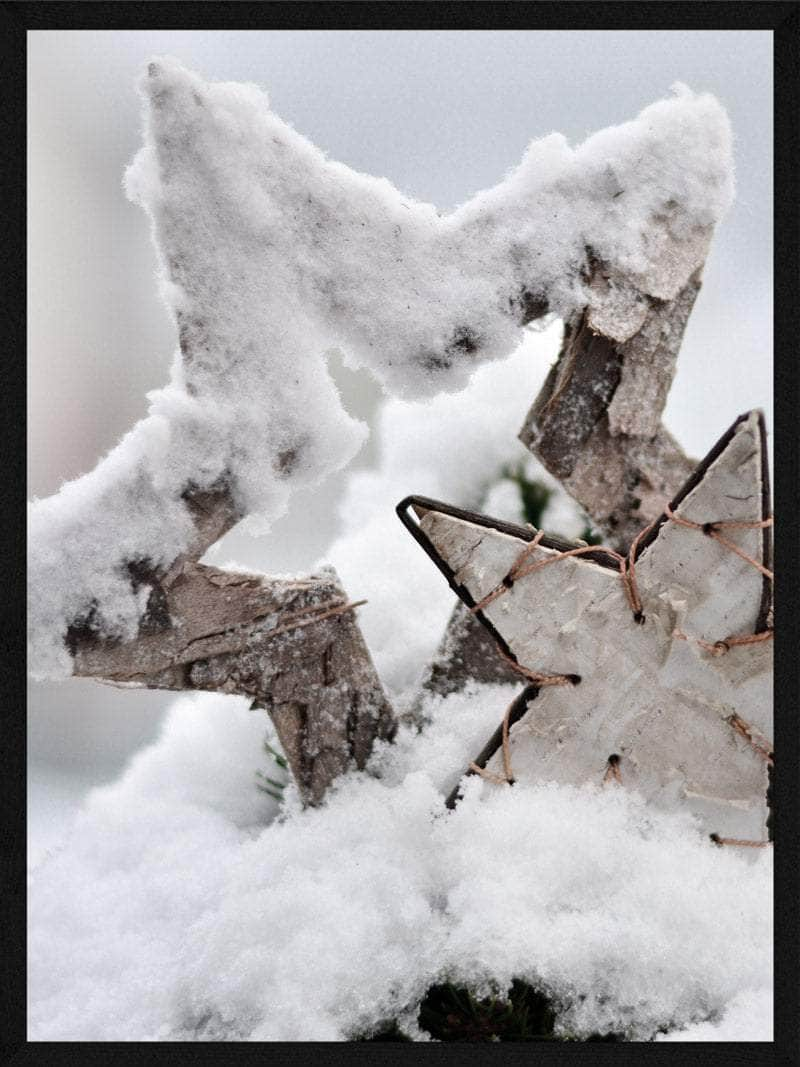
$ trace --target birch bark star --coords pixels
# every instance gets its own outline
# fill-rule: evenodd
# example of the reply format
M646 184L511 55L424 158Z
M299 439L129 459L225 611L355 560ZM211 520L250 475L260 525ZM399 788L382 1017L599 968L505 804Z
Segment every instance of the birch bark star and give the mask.
M772 674L769 492L763 415L755 411L741 417L721 439L633 552L638 604L631 604L631 578L626 582L614 554L595 547L575 556L563 554L573 547L545 538L533 545L531 531L409 497L419 520L415 535L434 556L455 589L494 634L501 654L510 658L535 686L510 730L507 751L491 743L475 763L489 775L508 779L508 757L516 780L533 783L551 780L576 785L588 781L634 789L661 807L688 806L708 833L721 840L766 842L768 768L772 762Z

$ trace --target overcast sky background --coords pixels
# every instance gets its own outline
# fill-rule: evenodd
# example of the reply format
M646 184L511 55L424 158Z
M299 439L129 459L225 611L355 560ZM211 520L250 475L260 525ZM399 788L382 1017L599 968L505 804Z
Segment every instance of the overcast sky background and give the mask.
M678 81L715 93L728 110L734 130L738 188L735 206L718 231L704 275L704 284L687 330L666 414L667 423L689 452L701 456L740 412L757 405L772 417L772 37L771 32L453 31L33 31L28 34L29 175L28 310L28 471L30 495L45 496L88 469L146 412L146 391L163 385L176 341L174 327L157 294L147 219L122 193L122 172L140 145L140 104L134 83L149 56L170 53L208 78L256 82L268 90L273 110L333 157L359 170L388 178L405 193L448 210L501 179L533 138L560 130L574 144L601 127L626 121ZM131 752L153 735L170 695L122 692L86 682L31 686L29 714L33 796L42 819L54 819L88 783L114 777ZM234 533L228 554L267 570L301 569L336 533L330 513L342 484L335 478L323 491L301 497L268 537L257 540ZM363 375L340 375L346 407L371 420L379 396ZM366 449L356 462L373 463L374 449Z

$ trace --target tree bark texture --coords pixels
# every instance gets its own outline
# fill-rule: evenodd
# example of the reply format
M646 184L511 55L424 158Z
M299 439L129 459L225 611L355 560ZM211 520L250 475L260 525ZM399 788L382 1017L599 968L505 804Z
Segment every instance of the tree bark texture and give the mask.
M330 784L350 767L364 768L375 739L389 739L395 731L395 719L343 589L333 571L299 580L284 580L222 570L196 562L200 555L236 522L238 517L228 492L223 488L186 495L198 532L190 552L174 561L165 572L150 568L146 562L128 565L133 586L150 588L137 639L129 642L102 640L86 625L72 627L69 637L76 675L149 688L210 691L248 696L269 712L304 802L318 805Z
M520 677L499 655L496 643L479 619L468 611L464 604L459 601L454 608L447 624L443 638L434 658L431 662L423 680L423 691L445 696L461 690L471 681L486 683L520 683ZM415 717L419 717L420 710L418 705Z
M660 421L668 394L683 333L701 283L698 270L672 301L642 295L636 307L613 303L613 278L599 264L594 264L591 288L598 298L567 323L561 352L520 431L519 438L581 505L614 548L624 549L642 527L660 515L665 500L671 498L689 476L694 465Z
M269 712L305 803L318 804L332 781L353 765L364 768L375 739L392 737L395 720L350 607L334 572L301 580L270 579L250 574L228 572L187 560L166 575L140 575L151 587L148 610L136 640L129 642L100 641L84 635L76 642L74 674L118 683L172 690L202 690L247 696Z
M695 467L661 422L683 334L701 284L699 268L673 299L661 299L636 290L589 256L590 287L595 299L567 323L561 352L519 432L520 439L586 511L611 546L624 551L641 528L662 514L664 501L673 497ZM423 682L423 691L445 694L462 689L471 679L483 682L510 682L520 680L498 655L494 643L479 622L459 604L454 609L441 644ZM525 321L533 321L547 311L546 304L536 303L526 308Z

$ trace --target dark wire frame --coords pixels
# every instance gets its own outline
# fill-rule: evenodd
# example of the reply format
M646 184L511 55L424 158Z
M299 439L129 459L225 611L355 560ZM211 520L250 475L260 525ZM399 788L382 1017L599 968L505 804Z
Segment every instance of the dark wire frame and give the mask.
M532 541L537 532L532 526L523 526L497 519L422 496L408 495L396 507L397 515L405 527L441 571L453 591L470 610L477 604L468 589L456 580L455 572L441 556L413 516L416 506L425 511L433 511L510 535L528 543ZM673 511L700 482L713 462L718 458L733 438L738 426L753 413L747 412L738 417L706 455L668 505ZM761 449L762 521L771 516L771 499L766 438L766 425L763 412L757 412ZM754 633L761 633L770 628L769 618L773 608L773 584L765 575L762 579L762 595ZM538 696L541 687L529 683L512 703L508 716L509 728L524 716L530 702ZM503 727L502 721L473 763L482 770L502 745ZM516 664L517 658L504 639L482 610L474 613L489 632L503 655ZM665 510L637 546L634 556L634 564L655 540L669 517ZM545 533L538 542L544 547L563 552L576 547L575 543ZM764 566L771 570L772 558L772 528L766 525L762 530L762 555ZM615 571L617 566L600 547L597 552L588 551L581 558ZM447 798L446 806L451 809L457 804L460 781ZM572 675L574 684L578 684L580 676ZM467 769L466 775L476 774L475 770Z

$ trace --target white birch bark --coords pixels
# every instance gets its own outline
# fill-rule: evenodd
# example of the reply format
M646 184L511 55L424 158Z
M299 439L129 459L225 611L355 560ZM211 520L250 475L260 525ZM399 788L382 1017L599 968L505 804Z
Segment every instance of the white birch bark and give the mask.
M767 759L733 724L745 722L769 752L772 748L772 642L735 646L722 656L711 655L696 639L712 644L729 636L750 633L766 627L765 579L756 568L703 532L665 521L635 565L645 622L636 624L618 570L583 557L563 558L519 580L481 612L521 666L540 673L580 675L579 684L542 687L510 734L511 763L516 781L602 782L608 777L664 806L688 805L709 833L740 839L765 839ZM722 452L712 460L674 508L676 515L701 524L714 521L757 522L764 518L766 489L761 419L753 413L736 424ZM522 529L518 536L433 510L421 510L420 526L468 599L478 602L502 581L532 536ZM724 536L769 568L770 540L762 528L725 529ZM529 562L555 556L555 549L536 546ZM499 750L487 762L489 772L504 773ZM616 774L608 775L609 756L615 756Z

